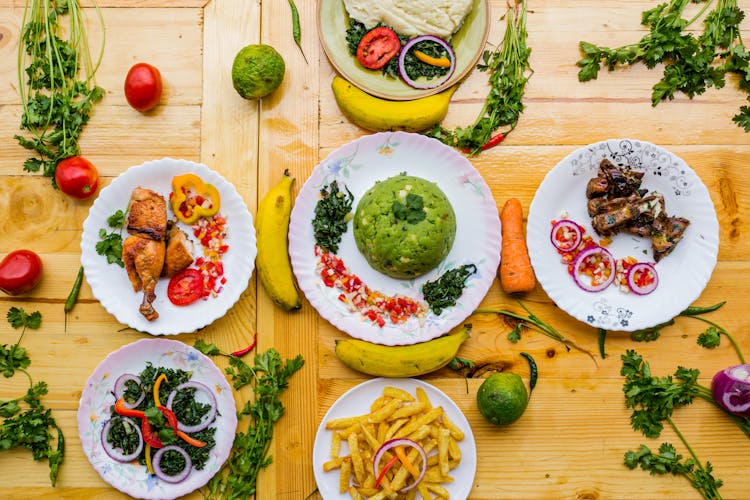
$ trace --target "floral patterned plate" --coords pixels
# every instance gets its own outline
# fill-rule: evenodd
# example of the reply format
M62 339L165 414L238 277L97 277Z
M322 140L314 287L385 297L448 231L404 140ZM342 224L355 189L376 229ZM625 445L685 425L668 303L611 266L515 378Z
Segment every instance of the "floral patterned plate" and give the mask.
M233 393L223 374L210 359L195 349L179 341L164 339L143 339L124 346L107 356L97 367L87 381L81 397L77 415L79 434L84 453L90 462L103 479L117 489L133 497L149 499L171 499L187 494L205 485L219 470L228 457L232 447L237 424L236 409ZM218 414L214 423L217 430L215 436L216 443L203 470L194 470L182 483L168 484L147 473L146 467L134 462L125 464L112 460L103 450L101 444L101 431L110 415L110 408L115 401L112 391L116 378L123 373L140 373L146 366L147 362L160 366L192 372L192 379L201 382L214 389L218 408Z
M630 331L650 327L673 318L698 298L709 280L716 264L719 241L717 217L708 190L698 176L684 161L668 151L648 142L624 139L613 139L586 146L567 156L548 173L538 189L529 210L527 240L532 264L540 284L555 303L573 317L594 327L611 330ZM564 215L586 228L586 233L597 239L587 212L585 191L588 180L595 176L602 158L607 158L614 164L645 172L642 187L664 194L667 213L671 216L681 216L690 220L690 224L674 251L656 264L660 285L650 294L643 296L623 292L613 285L598 293L589 293L577 287L550 241L551 221ZM609 248L615 258L634 257L640 261L653 261L650 240L623 233L614 236Z
M362 137L332 152L315 169L300 191L292 211L289 233L290 257L297 280L306 297L322 316L338 328L354 337L384 345L402 345L423 342L444 334L465 320L484 298L496 275L500 257L501 231L497 208L492 193L479 173L465 157L434 139L403 132L385 132ZM421 287L426 281L435 279L449 269L466 264L476 264L477 272L466 280L466 288L456 306L445 309L439 316L429 311L422 322L413 317L402 323L387 322L381 327L366 318L358 311L350 311L339 298L340 291L324 285L318 270L312 221L320 189L334 181L346 186L354 196L353 211L361 196L379 180L383 180L403 172L435 182L448 198L456 215L457 229L454 244L446 258L433 270L417 278L409 280L393 279L373 269L357 249L350 222L337 254L352 273L356 274L369 288L391 296L398 294L422 301Z

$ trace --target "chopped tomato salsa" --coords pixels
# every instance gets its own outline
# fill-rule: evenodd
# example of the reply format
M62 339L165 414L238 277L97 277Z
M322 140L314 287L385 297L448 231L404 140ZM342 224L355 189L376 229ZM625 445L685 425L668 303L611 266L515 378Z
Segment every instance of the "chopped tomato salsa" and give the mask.
M227 231L226 218L220 214L207 218L202 218L192 225L193 234L201 244L203 251L203 256L196 259L194 264L201 273L203 278L203 291L202 298L215 297L220 293L227 281L224 275L224 268L222 260L224 254L228 251L229 247L225 242Z

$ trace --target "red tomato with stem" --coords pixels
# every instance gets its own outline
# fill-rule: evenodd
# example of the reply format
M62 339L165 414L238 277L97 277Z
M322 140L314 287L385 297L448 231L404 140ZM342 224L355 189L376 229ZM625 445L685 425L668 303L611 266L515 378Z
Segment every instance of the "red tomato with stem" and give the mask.
M359 42L356 53L357 60L365 67L369 69L379 69L386 65L393 57L397 55L401 48L401 43L397 35L392 29L385 27L377 27L366 33Z
M161 75L157 68L146 63L138 63L131 67L127 74L124 86L125 97L130 106L142 113L146 112L156 107L160 100L163 89Z
M167 294L170 301L175 305L180 306L189 305L203 296L203 276L199 270L190 268L186 269L175 275L170 280L167 289Z
M56 167L55 174L55 181L60 190L70 196L80 199L87 199L96 193L98 186L99 175L97 169L91 162L80 156L73 156L60 161Z
M28 250L23 249L10 252L0 263L0 290L9 295L16 295L28 292L34 288L40 282L43 269L42 259L35 252Z

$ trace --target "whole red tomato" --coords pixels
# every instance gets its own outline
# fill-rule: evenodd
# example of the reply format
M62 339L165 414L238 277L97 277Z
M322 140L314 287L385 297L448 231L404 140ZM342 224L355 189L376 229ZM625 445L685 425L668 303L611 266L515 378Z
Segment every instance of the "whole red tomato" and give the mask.
M146 112L157 106L161 97L162 91L162 80L159 70L155 67L146 63L137 63L128 71L125 81L124 90L127 101L133 108L140 112Z
M55 172L55 181L60 190L70 196L80 199L85 199L90 197L97 191L99 175L95 166L83 157L73 156L60 161L57 166Z
M0 290L9 295L16 295L25 293L31 290L38 284L41 279L43 267L41 258L35 253L29 250L22 249L11 252L0 262Z

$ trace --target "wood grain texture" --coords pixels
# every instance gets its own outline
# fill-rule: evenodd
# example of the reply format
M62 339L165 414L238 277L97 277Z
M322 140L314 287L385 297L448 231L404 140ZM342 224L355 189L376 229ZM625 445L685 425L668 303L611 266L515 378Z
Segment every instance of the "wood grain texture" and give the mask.
M184 0L104 0L99 2L106 25L106 52L97 80L107 91L80 140L85 155L97 165L104 186L130 166L165 156L201 161L231 180L254 216L259 200L288 168L296 179L295 194L319 162L336 148L369 132L352 125L338 110L330 88L334 72L317 41L315 2L298 2L306 63L293 40L288 1ZM519 198L526 210L546 172L580 146L608 138L633 138L657 143L683 158L707 184L720 224L719 262L697 305L729 301L710 317L734 334L746 351L750 343L750 238L748 234L750 183L745 171L750 159L750 137L729 120L745 101L732 79L721 91L711 90L691 101L681 96L652 108L649 94L660 73L638 65L583 84L577 81L578 41L585 40L612 46L637 40L644 33L639 14L654 5L653 1L533 0L528 20L534 77L529 82L520 124L502 145L470 160L487 181L498 205L511 195ZM474 396L481 380L466 380L445 368L422 378L448 393L467 416L478 443L478 466L470 499L691 499L700 497L683 478L654 478L641 471L628 471L622 463L623 453L643 443L656 448L662 440L681 446L671 430L650 441L631 430L623 399L620 355L635 348L650 362L654 373L668 375L679 365L701 368L701 382L708 384L713 373L737 361L727 342L708 352L694 343L705 324L682 317L654 343L636 343L624 332L609 332L604 360L598 354L597 331L560 312L539 286L523 300L534 312L595 357L572 350L534 331L525 331L517 344L506 340L512 325L494 314L471 315L472 335L458 355L499 365L528 379L529 368L520 351L532 353L539 367L539 381L523 419L508 427L492 427L478 412ZM12 140L21 118L15 60L24 1L0 0L0 137L0 256L21 246L39 252L45 264L44 278L37 288L22 298L0 295L0 315L12 305L43 313L42 328L26 334L22 343L32 355L31 375L50 384L46 402L62 425L68 446L56 489L49 486L47 465L22 450L0 453L0 498L124 499L95 473L83 454L77 434L76 411L85 380L108 353L145 335L125 328L102 308L85 281L76 307L66 316L61 309L79 266L81 226L92 203L73 200L52 189L49 180L21 171L26 152ZM275 307L254 277L238 303L222 318L198 332L175 337L191 345L199 337L229 351L244 346L257 331L260 351L274 346L286 358L302 353L306 362L282 399L287 411L275 430L272 465L260 474L258 499L304 499L315 490L311 452L317 425L339 395L367 378L340 363L333 352L334 341L346 335L321 318L306 300L301 310L288 314ZM750 446L725 415L700 400L674 417L702 460L710 460L724 484L720 491L725 499L745 499ZM286 74L280 90L259 102L242 100L232 88L230 70L235 53L244 45L262 42L274 46L286 60ZM139 60L158 66L166 84L161 106L145 116L129 108L121 87L128 67ZM472 123L487 93L487 74L474 71L455 93L444 125L451 127ZM518 304L494 283L481 305L519 311ZM491 44L503 35L505 1L491 0ZM18 396L26 381L0 379L0 401ZM85 2L93 46L101 38L90 0ZM19 333L2 321L0 343L14 343ZM236 394L238 405L253 397L247 390ZM740 7L750 13L750 1L741 0ZM742 23L747 38L750 20Z

